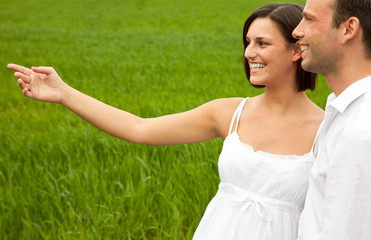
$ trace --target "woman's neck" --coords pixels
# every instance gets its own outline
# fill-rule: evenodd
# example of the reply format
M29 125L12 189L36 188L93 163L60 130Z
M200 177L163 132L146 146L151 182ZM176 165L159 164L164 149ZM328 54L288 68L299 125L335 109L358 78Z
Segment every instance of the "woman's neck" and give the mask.
M298 111L306 105L310 101L305 92L306 91L297 92L296 89L273 90L273 89L266 88L265 93L260 96L262 96L261 100L261 104L268 110L274 112L278 114L285 114L291 111Z

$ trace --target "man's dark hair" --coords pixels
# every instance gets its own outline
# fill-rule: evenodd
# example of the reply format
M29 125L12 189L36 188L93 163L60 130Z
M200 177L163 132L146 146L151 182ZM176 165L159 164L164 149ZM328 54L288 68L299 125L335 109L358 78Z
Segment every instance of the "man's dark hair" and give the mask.
M351 17L356 17L360 20L360 25L363 31L363 40L366 52L366 56L371 59L371 0L335 0L334 9L333 22L335 27L339 27L341 23L342 23Z

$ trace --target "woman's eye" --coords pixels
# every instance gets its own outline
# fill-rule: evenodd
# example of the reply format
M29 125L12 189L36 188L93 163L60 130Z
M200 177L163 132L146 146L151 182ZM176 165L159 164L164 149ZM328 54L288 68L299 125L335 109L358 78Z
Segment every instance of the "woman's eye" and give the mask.
M265 46L269 44L265 42L259 42L258 44L261 46Z

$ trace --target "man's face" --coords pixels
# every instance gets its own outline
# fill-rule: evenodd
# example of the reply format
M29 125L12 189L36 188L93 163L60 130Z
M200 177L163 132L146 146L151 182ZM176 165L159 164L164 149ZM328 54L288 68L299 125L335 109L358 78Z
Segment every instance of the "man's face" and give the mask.
M337 63L341 60L342 55L339 49L339 42L338 38L339 32L333 25L333 14L334 10L333 7L335 0L307 0L303 13L303 18L302 20L293 32L293 36L298 39L302 52L302 67L307 71L313 72L325 75L337 70Z

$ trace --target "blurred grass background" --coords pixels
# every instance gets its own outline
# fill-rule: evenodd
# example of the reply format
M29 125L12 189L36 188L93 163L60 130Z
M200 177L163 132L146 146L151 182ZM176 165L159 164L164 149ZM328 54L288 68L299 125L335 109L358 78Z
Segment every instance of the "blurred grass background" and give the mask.
M253 10L271 1L172 0L67 0L61 1L41 0L0 1L0 91L0 239L191 239L206 206L215 193L219 182L217 163L222 144L222 139L201 143L176 146L156 146L136 145L113 138L99 131L60 106L31 100L22 96L12 72L6 69L6 63L15 63L27 66L53 66L67 83L85 93L112 105L143 117L151 117L188 110L216 98L253 96L263 92L250 86L244 76L242 64L242 26L244 21ZM330 90L320 76L316 91L307 93L313 101L323 108Z

